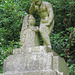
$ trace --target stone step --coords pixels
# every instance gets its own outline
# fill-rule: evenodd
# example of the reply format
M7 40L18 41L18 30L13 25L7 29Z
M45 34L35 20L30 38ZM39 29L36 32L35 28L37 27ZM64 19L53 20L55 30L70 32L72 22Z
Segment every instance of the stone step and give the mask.
M31 52L38 53L46 53L53 52L54 57L55 56L58 56L58 54L48 47L46 46L38 46L34 47L26 48L26 49L23 47L13 50L13 55L24 53L33 53Z
M63 73L58 72L49 70L47 71L43 70L45 71L32 71L20 72L8 72L1 74L0 75L63 75Z

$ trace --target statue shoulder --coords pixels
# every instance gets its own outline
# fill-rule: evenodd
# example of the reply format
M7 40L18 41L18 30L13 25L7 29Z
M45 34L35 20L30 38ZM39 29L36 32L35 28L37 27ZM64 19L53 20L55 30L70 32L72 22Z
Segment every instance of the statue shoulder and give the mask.
M43 0L43 4L45 4L47 6L52 7L51 3L44 1Z

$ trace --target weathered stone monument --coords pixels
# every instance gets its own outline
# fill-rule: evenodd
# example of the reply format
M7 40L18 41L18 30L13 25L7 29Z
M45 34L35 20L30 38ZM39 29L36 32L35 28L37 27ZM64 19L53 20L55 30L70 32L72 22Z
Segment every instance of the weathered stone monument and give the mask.
M69 75L69 70L63 58L59 57L57 53L53 51L51 47L49 35L51 34L51 30L52 30L54 23L54 17L52 8L51 4L47 3L49 2L44 2L41 0L31 0L31 6L29 10L30 14L26 15L24 18L24 19L21 32L20 40L21 46L22 44L21 48L13 50L13 55L8 56L7 59L4 60L3 70L3 74L0 74L1 75ZM36 12L34 11L38 11L39 14L41 19L40 24L40 26L39 27L35 26L35 17L34 19L33 14ZM38 33L39 31L41 35L44 42L44 46L40 46L39 38Z

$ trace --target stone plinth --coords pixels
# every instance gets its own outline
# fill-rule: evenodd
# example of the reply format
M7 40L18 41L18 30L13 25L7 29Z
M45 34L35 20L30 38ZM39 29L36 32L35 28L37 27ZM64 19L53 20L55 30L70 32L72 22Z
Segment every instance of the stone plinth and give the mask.
M16 71L20 72L27 71L31 71L40 70L38 71L43 70L48 70L52 69L52 59L53 53L46 54L44 53L45 54L41 53L24 53L22 54L14 55L7 58L8 59L4 61L4 72L11 71L15 72Z
M4 71L4 75L69 75L69 70L63 58L59 57L57 53L56 53L48 47L46 46L36 46L38 47L34 47L26 48L27 49L23 48L16 49L13 51L13 55L9 56L8 56L6 60L4 60L4 65L3 69Z
M52 68L53 58L53 52L47 52L51 50L48 50L48 47L44 46L39 46L37 47L31 47L26 49L24 48L17 49L13 51L13 55L9 56L4 62L4 72L10 71L11 73L11 71L16 72L16 71L20 72L27 71L33 71L37 70L41 71L42 70L51 70ZM56 56L57 54L54 53Z

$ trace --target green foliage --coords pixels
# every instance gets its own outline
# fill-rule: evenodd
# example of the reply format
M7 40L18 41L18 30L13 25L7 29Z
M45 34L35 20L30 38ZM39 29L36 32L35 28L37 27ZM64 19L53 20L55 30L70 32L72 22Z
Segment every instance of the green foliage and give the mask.
M45 1L50 2L52 4L54 12L55 18L55 23L52 35L51 36L51 41L54 52L55 51L62 57L63 57L68 64L68 65L70 69L71 74L69 75L75 75L75 58L74 60L75 56L75 48L74 50L75 44L75 31L74 33L75 29L74 30L75 26L75 21L74 23L75 17L75 11L74 13L75 7L75 1L71 0L42 0ZM31 0L0 0L0 73L2 73L3 62L6 57L11 54L12 54L12 52L14 48L18 48L20 47L19 43L20 35L21 28L24 16L28 13L29 13L30 1ZM39 24L40 19L37 13L36 15L33 16L35 17L37 22L36 26L40 25Z
M73 64L69 67L70 71L70 75L75 75L75 64Z
M28 3L30 2L28 1L24 1L18 0L14 1L16 0L1 0L0 7L0 12L1 10L0 15L0 28L2 28L3 30L3 27L6 33L5 36L3 33L3 35L8 38L4 38L9 41L9 40L12 41L13 40L18 41L19 39L19 34L20 32L23 19L23 17L27 14L25 10L29 7ZM1 31L1 30L0 29L0 31Z
M72 42L71 40L71 45L68 43L70 38L69 34L70 36L70 33L75 29L72 27L69 28L64 31L59 32L61 33L55 34L53 33L51 36L51 40L53 47L54 50L60 54L61 54L61 51L64 51L66 46L68 47L66 48L71 48L69 47L73 45L74 46L73 42L75 43L73 40ZM59 52L59 50L60 50L60 51Z

